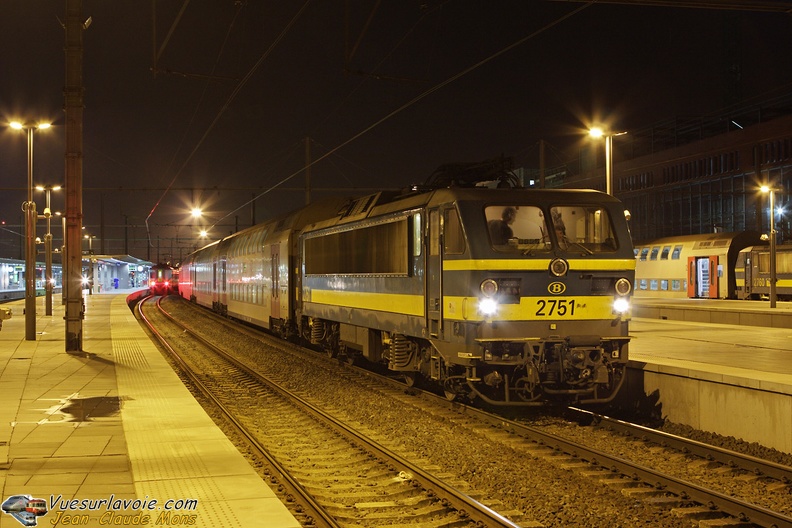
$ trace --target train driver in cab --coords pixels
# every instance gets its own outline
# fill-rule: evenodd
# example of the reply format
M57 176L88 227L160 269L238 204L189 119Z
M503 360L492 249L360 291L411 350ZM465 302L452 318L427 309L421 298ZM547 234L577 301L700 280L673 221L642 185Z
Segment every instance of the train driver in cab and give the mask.
M513 236L513 232L511 226L513 224L516 217L516 210L512 207L505 207L502 212L501 219L496 219L492 220L488 223L488 227L491 239L492 245L506 245Z

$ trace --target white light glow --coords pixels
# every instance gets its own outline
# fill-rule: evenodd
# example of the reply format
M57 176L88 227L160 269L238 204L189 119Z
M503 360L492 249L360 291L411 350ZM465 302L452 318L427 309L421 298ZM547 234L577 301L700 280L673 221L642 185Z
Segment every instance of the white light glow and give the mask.
M630 308L630 304L628 299L624 298L619 298L614 301L613 306L613 312L621 314L626 313Z
M482 299L479 303L479 310L483 315L488 316L492 316L497 312L498 304L496 300L489 298L485 298L487 299Z

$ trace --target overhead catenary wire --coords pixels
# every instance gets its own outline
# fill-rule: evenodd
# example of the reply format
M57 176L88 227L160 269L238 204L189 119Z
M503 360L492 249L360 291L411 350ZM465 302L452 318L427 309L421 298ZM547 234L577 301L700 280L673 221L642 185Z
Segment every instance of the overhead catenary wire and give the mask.
M272 43L264 52L243 78L237 84L227 99L194 147L172 178L170 183L162 195L157 201L148 215L145 220L146 229L148 234L149 245L152 245L150 229L149 228L149 220L170 188L201 146L222 116L240 92L267 58L291 29L303 13L311 0L306 0L301 7ZM184 135L181 142L174 156L174 160L184 141Z
M454 75L418 95L335 147L310 162L300 169L285 177L264 191L245 202L219 219L211 226L212 228L241 209L249 205L303 172L310 167L327 158L396 115L420 101L482 66L530 40L570 18L597 2L597 0L592 0L565 14L548 23L524 37Z

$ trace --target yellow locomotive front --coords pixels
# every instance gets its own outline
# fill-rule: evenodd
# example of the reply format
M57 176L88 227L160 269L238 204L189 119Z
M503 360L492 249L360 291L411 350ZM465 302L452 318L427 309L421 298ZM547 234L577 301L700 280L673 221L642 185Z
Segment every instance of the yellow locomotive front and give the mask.
M623 206L612 197L593 191L494 190L463 192L453 206L439 207L442 248L438 247L437 274L433 274L431 261L427 269L430 304L433 290L442 298L437 319L443 330L434 333L431 342L446 366L441 381L448 397L474 396L496 405L541 405L548 402L577 403L604 403L614 398L624 380L627 356L629 310L636 263Z

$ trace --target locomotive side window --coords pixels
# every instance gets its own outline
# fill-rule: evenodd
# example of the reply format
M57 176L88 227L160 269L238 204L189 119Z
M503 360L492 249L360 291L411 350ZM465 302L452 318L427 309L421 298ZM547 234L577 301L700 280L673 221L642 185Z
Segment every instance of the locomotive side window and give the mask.
M792 272L792 253L786 251L777 252L776 261L777 274L787 274Z
M439 214L437 210L432 210L429 214L429 222L431 227L429 237L429 254L434 256L440 254L439 235L439 228L437 227L439 222Z
M419 257L422 253L422 217L421 213L416 213L412 218L412 257Z
M305 239L305 269L307 274L325 275L330 274L374 274L407 275L409 255L408 219L404 217L397 220L355 229L329 233Z
M673 250L672 255L672 260L678 260L680 257L681 252L682 248L682 245L676 245Z
M465 240L459 216L456 209L450 208L445 210L444 225L444 250L446 254L462 254L465 250Z
M546 224L542 210L537 207L516 205L510 206L487 206L484 211L491 243L494 248L499 251L522 253L532 250L547 250L550 246L550 240L547 234L549 230Z

